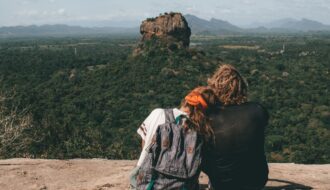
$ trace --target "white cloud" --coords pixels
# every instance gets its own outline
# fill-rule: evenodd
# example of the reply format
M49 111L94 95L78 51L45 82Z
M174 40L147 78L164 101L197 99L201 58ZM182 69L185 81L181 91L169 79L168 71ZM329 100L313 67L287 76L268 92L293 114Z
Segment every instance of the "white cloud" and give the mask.
M35 10L25 10L21 12L17 12L16 14L17 16L21 16L26 17L24 16L30 17L40 14L39 11Z
M146 12L142 14L145 16L143 17L147 17L145 18L151 17L151 14L149 12Z
M58 9L57 12L58 15L64 15L66 13L64 8L60 8L62 9Z
M188 12L193 11L194 11L194 7L187 7L186 9Z
M64 8L59 8L61 9L53 10L44 10L40 11L38 10L24 10L20 12L18 12L15 14L19 17L24 17L22 18L30 17L34 19L55 18L59 18L68 16L68 14Z
M233 13L232 12L232 10L230 9L222 9L221 8L220 13L227 14Z
M256 3L250 0L244 0L243 3L247 5L252 5Z

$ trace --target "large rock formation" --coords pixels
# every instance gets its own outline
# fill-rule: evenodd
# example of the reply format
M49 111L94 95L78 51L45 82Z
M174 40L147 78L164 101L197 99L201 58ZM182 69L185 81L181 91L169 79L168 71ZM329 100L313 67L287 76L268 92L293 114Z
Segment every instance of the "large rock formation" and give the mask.
M140 52L145 49L145 43L149 41L159 44L159 43L164 44L171 48L171 47L180 48L185 48L189 46L190 40L191 31L186 20L181 13L166 13L163 15L161 15L155 18L149 18L143 21L140 27L140 32L142 35L141 41L138 47L135 51L135 54Z

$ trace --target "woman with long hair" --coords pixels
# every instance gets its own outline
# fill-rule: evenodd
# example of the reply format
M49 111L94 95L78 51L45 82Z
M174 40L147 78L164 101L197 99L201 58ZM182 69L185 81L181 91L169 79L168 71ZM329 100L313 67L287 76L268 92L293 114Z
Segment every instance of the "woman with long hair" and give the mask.
M249 102L247 97L248 93L248 84L239 71L232 65L227 64L219 66L219 68L208 81L208 85L214 92L221 104L215 106L210 117L212 121L211 125L215 135L215 142L211 149L205 151L203 162L203 171L208 175L214 190L220 190L247 189L252 190L263 189L268 179L268 167L264 149L265 135L265 130L267 126L269 117L267 111L260 103L254 102Z
M131 180L131 189L185 189L194 190L199 188L198 179L201 169L202 152L205 145L213 141L213 133L208 116L209 112L216 103L216 96L210 88L206 87L197 87L188 94L181 102L180 108L168 109L154 109L138 129L138 133L142 139L143 149L136 167L132 173Z

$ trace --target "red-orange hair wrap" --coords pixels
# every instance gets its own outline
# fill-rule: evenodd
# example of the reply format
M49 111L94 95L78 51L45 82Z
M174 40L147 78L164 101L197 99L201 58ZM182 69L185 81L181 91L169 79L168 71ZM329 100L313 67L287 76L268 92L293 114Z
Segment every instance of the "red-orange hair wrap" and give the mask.
M186 102L191 105L194 106L196 106L200 104L203 108L203 109L207 109L208 106L206 102L201 95L201 94L195 91L193 91L189 93L185 98Z

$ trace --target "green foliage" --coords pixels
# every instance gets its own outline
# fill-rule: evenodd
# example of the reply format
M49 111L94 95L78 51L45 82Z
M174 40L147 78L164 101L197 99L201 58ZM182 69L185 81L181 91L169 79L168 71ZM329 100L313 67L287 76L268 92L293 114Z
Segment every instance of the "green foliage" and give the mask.
M47 39L29 40L9 40L0 42L0 90L4 92L15 91L13 98L6 100L6 105L17 105L19 111L29 107L29 113L33 119L33 128L25 130L21 140L39 137L30 142L24 151L32 157L54 158L101 157L116 159L136 159L140 152L140 140L135 132L150 111L158 107L176 107L188 91L199 85L205 85L207 79L221 63L229 63L236 66L249 83L249 97L251 101L259 101L269 110L270 117L265 146L268 159L273 162L330 163L329 152L330 100L328 92L330 60L330 41L321 36L292 37L288 36L266 37L241 36L243 37L199 37L191 40L198 45L188 51L178 48L173 45L165 46L161 45L155 48L153 39L143 46L147 51L136 57L130 56L137 39L87 38ZM0 154L2 158L25 156L22 152L9 150ZM281 54L282 44L286 43L286 51Z

